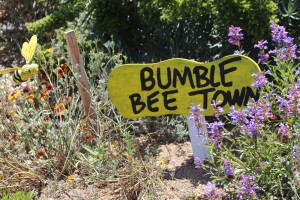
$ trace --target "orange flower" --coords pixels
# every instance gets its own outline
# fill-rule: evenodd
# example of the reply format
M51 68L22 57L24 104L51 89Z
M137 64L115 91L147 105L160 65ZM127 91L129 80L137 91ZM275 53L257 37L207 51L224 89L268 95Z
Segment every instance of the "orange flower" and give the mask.
M4 175L2 171L0 171L0 180L3 179L4 179Z
M87 125L85 123L83 126L82 124L81 130L84 131L87 129Z
M28 95L24 98L27 99L33 99L34 98L34 94L29 94L31 95Z
M64 74L63 70L60 66L59 68L58 66L57 73L58 78L61 78Z
M40 99L43 101L44 101L48 98L49 94L49 90L48 89L45 89L41 90L41 92L40 97L41 95Z
M15 143L13 140L10 140L9 143L9 147L12 148L14 147Z
M11 101L16 100L21 94L18 90L18 92L13 91L15 92L13 92L9 95L8 100Z
M63 96L59 101L59 103L69 104L67 103L71 102L72 98L70 97Z
M66 110L64 105L62 104L64 103L60 103L57 105L55 105L54 110L54 114L58 116L61 116Z
M57 74L58 78L61 78L65 74L69 72L69 69L66 64L60 64L60 65L57 69Z
M67 97L66 99L66 103L70 103L72 99L71 97Z
M60 68L62 69L65 74L69 72L69 69L66 64L60 64Z
M86 133L84 137L84 142L93 142L94 140L94 134L90 133Z

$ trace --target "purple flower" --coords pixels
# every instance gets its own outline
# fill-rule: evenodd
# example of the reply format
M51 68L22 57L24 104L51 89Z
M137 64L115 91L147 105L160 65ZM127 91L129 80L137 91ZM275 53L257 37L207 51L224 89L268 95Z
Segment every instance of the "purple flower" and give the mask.
M260 72L252 74L252 76L256 77L255 78L255 81L251 84L254 88L259 89L263 88L268 82L267 77L266 79L265 75L270 73L270 71L260 71Z
M278 134L285 137L288 137L289 133L289 126L286 124L280 123L279 125Z
M232 160L227 161L224 157L223 159L222 159L224 163L225 173L227 177L227 178L232 179L234 178L234 171L232 167Z
M248 102L247 106L248 114L249 117L256 120L257 121L262 121L271 116L272 116L271 109L269 103L261 100L256 101L256 103L253 99L253 102Z
M300 73L300 68L299 66L297 70L295 70L295 74L299 75Z
M222 102L223 101L218 101L216 104L215 100L212 100L212 101L211 105L214 111L214 116L218 118L220 114L224 112L223 108L219 106Z
M234 106L231 106L231 113L228 114L231 118L233 124L241 125L246 124L249 122L247 118L248 118L248 111L246 109L240 110L242 109L235 110Z
M256 190L259 189L259 186L251 180L253 180L253 177L249 175L241 175L242 181L241 179L240 186L238 188L238 193L237 195L238 199L242 200L243 199L249 199L249 197L256 198L257 200L258 196L256 193Z
M294 84L298 87L300 87L300 78L297 78L296 84Z
M289 34L284 30L286 29L282 26L280 26L273 21L272 22L271 26L272 34L272 39L273 41L278 43L280 44L287 38L287 34Z
M190 114L191 114L189 118L194 120L195 124L195 126L197 129L199 135L203 135L204 134L203 127L206 123L205 118L203 114L204 109L201 108L200 105L196 106L193 104L192 103L190 110Z
M232 24L229 28L229 35L228 33L229 38L228 42L231 44L240 46L238 45L240 45L240 41L244 39L243 36L242 32L241 34L242 29L239 27L234 27Z
M292 115L293 103L293 102L288 99L282 98L281 96L277 96L276 98L276 102L279 103L279 109L282 113L282 115L281 115L283 119L284 119Z
M297 46L293 44L293 42L294 38L288 37L288 34L283 26L280 26L273 21L271 26L272 34L272 40L277 43L278 43L278 47L277 47L273 50L269 51L269 54L274 54L275 56L275 61L284 60L289 60L297 58L296 53Z
M203 167L201 165L203 161L198 157L195 157L194 162L195 168L199 169Z
M279 109L282 113L282 118L293 117L298 114L300 114L300 86L297 82L295 85L289 85L289 88L288 93L286 96L286 98L282 98L281 96L277 96L276 99L276 101L279 105Z
M266 161L262 163L262 166L265 166L269 164L269 163L270 162Z
M236 50L235 52L234 50L234 55L240 55L244 54L244 50Z
M212 123L208 123L208 130L209 128L208 134L210 141L212 141L215 145L216 148L220 148L221 146L222 141L224 137L224 136L229 135L229 133L224 131L224 127L223 129L224 123L220 122L214 122Z
M299 146L295 145L293 147L293 154L294 158L298 159L299 158L298 147Z
M258 60L259 63L265 64L266 62L269 58L269 54L267 53L265 53L265 49L269 48L265 45L269 43L265 40L262 40L257 43L259 44L254 45L254 48L259 48L260 50L259 54L258 55L259 59Z
M246 125L240 127L241 133L250 137L257 137L255 136L261 135L261 130L263 129L264 125L253 119L251 119L248 124L244 124Z
M275 61L284 60L288 60L295 59L297 57L296 54L296 50L297 46L295 45L290 45L292 46L288 46L279 48L269 51L269 54L274 54L275 56Z
M231 107L232 112L228 114L231 117L232 123L238 125L238 129L241 133L250 137L255 137L262 134L261 130L265 127L263 121L272 116L271 109L269 103L261 100L256 101L256 103L253 99L253 102L248 102L247 107L246 109L242 110L237 110L239 111L234 110L234 107Z
M218 191L215 185L216 184L214 184L210 182L209 181L205 187L204 186L204 191L207 196L210 197L214 199L221 198L224 194L224 192L222 191Z

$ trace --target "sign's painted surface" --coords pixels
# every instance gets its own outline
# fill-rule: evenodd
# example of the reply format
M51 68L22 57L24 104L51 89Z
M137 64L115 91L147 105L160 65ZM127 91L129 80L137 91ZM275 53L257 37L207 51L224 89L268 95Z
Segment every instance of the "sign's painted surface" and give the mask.
M227 114L230 110L230 106L233 105L237 108L242 108L246 106L247 102L253 98L258 100L259 94L251 85L254 80L252 74L260 71L259 66L251 58L241 55L230 55L209 63L202 63L190 60L178 58L163 61L158 63L140 64L128 64L117 67L111 72L108 82L108 90L110 99L117 109L120 114L127 118L135 118L147 116L157 116L167 114L177 114L188 115L191 102L196 105L200 104L206 116L213 115L213 111L210 105L212 100L218 101L222 101L221 105Z

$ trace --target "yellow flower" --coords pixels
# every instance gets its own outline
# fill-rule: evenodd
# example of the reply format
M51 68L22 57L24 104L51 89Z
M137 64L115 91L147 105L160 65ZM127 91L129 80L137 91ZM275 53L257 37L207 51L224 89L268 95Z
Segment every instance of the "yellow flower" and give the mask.
M18 91L19 92L16 92L15 91L11 93L8 98L9 101L12 101L17 99L17 97L18 97L22 94Z
M53 51L53 49L51 48L49 48L45 50L49 53L52 53Z
M163 160L159 162L161 163L160 164L163 166L167 165L167 161Z
M68 176L67 178L67 182L71 182L72 180L72 176Z

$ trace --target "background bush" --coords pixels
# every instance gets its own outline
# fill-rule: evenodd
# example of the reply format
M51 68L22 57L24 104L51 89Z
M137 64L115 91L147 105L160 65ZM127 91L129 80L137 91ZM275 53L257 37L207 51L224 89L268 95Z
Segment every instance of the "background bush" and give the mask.
M156 61L173 57L180 57L204 61L214 59L221 56L227 55L232 51L232 47L227 45L227 30L230 25L242 25L247 39L244 41L243 48L248 51L252 48L253 44L261 38L266 38L268 30L271 20L278 18L277 13L277 1L273 0L245 0L241 1L233 0L196 0L170 0L166 1L160 0L156 0L151 2L144 0L118 0L114 1L104 0L93 0L85 5L81 4L81 0L71 0L64 2L59 10L44 18L26 25L29 31L36 33L52 30L62 25L67 21L71 21L74 17L78 16L78 11L87 14L83 17L89 20L92 24L93 37L101 38L105 41L113 39L120 45L120 49L127 55L132 62L145 62ZM286 3L280 2L281 6Z

